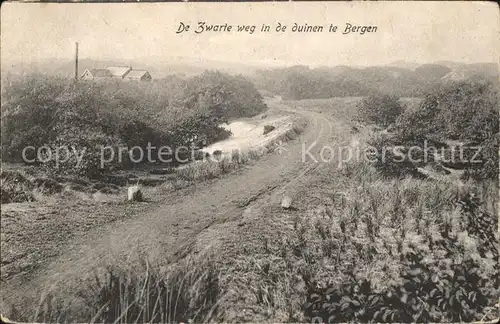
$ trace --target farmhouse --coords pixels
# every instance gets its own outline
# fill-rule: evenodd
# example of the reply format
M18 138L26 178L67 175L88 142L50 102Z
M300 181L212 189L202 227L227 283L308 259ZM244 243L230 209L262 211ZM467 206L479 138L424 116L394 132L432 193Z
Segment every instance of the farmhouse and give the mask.
M110 78L113 76L111 72L109 70L105 69L86 69L81 76L81 79L91 80L92 79L99 79Z
M88 80L111 79L133 80L142 81L150 81L152 78L149 72L145 70L135 70L128 66L109 66L104 69L86 69L80 77L82 79Z
M112 73L112 77L115 78L119 78L123 79L132 69L131 67L123 66L110 66L105 68Z
M150 81L152 78L148 71L144 70L131 70L126 74L124 78L127 80Z

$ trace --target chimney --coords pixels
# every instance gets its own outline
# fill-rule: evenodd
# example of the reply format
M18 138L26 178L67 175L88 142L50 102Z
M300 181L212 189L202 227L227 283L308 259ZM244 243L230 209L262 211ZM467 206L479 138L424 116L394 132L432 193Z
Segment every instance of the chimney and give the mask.
M75 77L74 75L75 80L78 80L78 42L76 42L75 45L76 46L75 49L76 50L75 53Z

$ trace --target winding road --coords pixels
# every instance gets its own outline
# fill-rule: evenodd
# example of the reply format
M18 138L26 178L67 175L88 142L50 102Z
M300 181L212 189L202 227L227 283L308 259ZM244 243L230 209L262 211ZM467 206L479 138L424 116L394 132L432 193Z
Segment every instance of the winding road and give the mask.
M278 204L284 193L293 195L294 185L322 164L311 161L302 161L303 148L317 142L312 154L318 153L322 145L330 143L340 134L348 134L347 127L341 121L335 122L318 113L293 109L276 100L267 102L270 108L298 113L308 119L308 126L300 137L285 144L282 154L276 152L264 156L241 171L221 178L215 181L183 189L184 194L167 197L165 202L152 210L120 222L114 222L90 231L83 237L76 238L67 244L67 248L61 250L59 255L41 266L37 271L28 277L14 278L2 284L3 300L14 301L21 296L33 296L35 291L48 291L54 284L69 290L78 287L78 280L92 275L93 269L109 264L128 263L139 255L147 255L150 260L165 260L165 263L173 262L197 250L197 235L217 224L242 219L245 207L250 205ZM215 233L216 237L225 233Z

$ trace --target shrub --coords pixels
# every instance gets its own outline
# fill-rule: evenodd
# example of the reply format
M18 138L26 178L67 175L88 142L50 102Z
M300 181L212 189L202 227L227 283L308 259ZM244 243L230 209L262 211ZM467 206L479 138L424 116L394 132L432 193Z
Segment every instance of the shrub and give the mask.
M394 123L403 110L396 97L382 94L375 94L364 98L357 106L358 116L360 120L366 123L373 123L387 128L390 124Z
M207 71L201 75L194 77L188 80L186 84L186 102L189 107L195 107L199 110L210 109L215 116L227 118L247 117L256 115L267 108L262 100L262 96L250 81L241 76L232 76L220 72L212 71Z
M271 132L275 129L275 126L269 125L264 125L263 135L265 135Z
M418 109L408 109L398 118L397 127L402 137L407 140L423 137L435 136L441 139L457 140L478 143L486 140L499 131L498 113L499 95L497 87L491 83L467 81L442 86L427 94Z
M402 178L409 175L419 178L423 176L418 172L417 168L408 157L408 149L403 146L391 135L383 133L379 133L373 135L368 141L368 143L373 150L374 154L375 155L370 158L374 165L384 176Z
M64 163L58 163L53 159L43 165L49 172L64 174L72 174L90 177L99 177L110 168L129 168L135 164L126 154L120 162L118 156L102 170L100 163L100 147L141 147L146 152L149 144L153 147L169 146L174 153L177 147L204 146L228 137L231 133L219 125L231 118L255 115L266 109L261 97L252 84L242 77L235 77L216 72L207 72L199 76L188 79L172 78L145 83L125 83L114 80L105 82L75 82L71 80L40 75L34 75L6 80L2 93L2 157L4 161L25 162L22 155L24 147L33 146L35 151L29 149L27 159L32 160L37 149L45 145L54 149L61 146L80 152L85 151L84 159L78 165L74 155ZM190 158L190 153L186 152L180 159Z
M45 195L50 195L59 193L63 190L63 186L57 181L51 178L43 177L35 177L27 175L24 171L5 170L2 171L0 176L1 182L1 203L15 203L35 201L35 193Z
M1 204L15 202L15 203L22 202L30 202L35 200L32 192L33 186L31 182L26 176L19 172L13 171L1 171Z
M469 175L478 178L498 178L498 148L499 120L498 116L499 96L497 87L492 83L480 81L466 81L443 86L428 94L417 109L408 109L399 117L396 123L396 136L399 143L406 145L422 144L424 140L444 143L449 140L461 141L465 146L481 148L481 163L467 163L466 168Z

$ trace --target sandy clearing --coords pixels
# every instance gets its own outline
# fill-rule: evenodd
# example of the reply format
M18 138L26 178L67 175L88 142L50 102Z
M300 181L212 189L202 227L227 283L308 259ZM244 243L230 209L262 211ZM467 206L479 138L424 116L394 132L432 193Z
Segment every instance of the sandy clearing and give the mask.
M254 118L234 121L228 124L223 125L224 128L231 131L232 135L228 139L212 144L201 150L211 154L218 150L224 152L232 152L233 150L244 151L251 149L262 147L275 138L284 133L292 127L292 116L269 117L264 119L260 115ZM263 129L265 125L270 125L276 127L273 131L263 136Z

